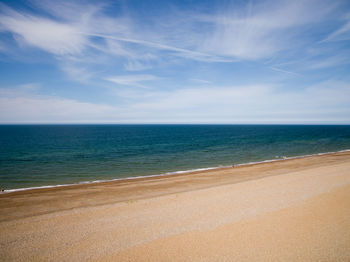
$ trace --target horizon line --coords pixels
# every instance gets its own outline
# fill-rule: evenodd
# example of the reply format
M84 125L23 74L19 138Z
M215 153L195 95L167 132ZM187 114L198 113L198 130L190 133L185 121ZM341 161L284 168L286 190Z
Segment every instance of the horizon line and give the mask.
M320 122L316 123L205 123L207 122L199 123L190 123L186 122L182 123L171 122L167 123L152 122L148 123L133 122L127 123L114 123L108 122L104 123L88 122L55 122L51 123L43 122L21 122L15 123L11 122L7 123L6 122L2 123L0 121L0 126L3 125L350 125L350 123L324 123Z

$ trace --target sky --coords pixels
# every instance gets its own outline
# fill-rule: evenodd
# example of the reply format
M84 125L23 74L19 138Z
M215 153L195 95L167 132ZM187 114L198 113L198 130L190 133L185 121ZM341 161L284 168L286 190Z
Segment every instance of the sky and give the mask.
M204 0L180 1L116 0L102 1L0 0L0 123L183 123L226 124L350 124L350 4L349 0L242 1L216 1Z

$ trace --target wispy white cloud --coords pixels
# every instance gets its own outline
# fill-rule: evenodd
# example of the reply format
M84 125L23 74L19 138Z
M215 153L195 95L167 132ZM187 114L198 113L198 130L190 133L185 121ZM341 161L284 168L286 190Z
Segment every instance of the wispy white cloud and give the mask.
M72 54L76 54L81 52L86 44L86 40L84 36L78 34L79 30L77 27L73 27L67 24L56 22L52 20L38 17L26 14L22 14L11 9L2 7L5 11L0 16L0 23L3 29L11 32L16 36L16 40L24 43L44 50L57 55Z
M141 71L149 69L153 68L152 67L150 64L139 62L141 61L135 60L131 60L130 58L130 60L126 62L124 66L125 70L130 71Z
M293 75L300 76L300 74L290 71L275 67L268 67L271 69L275 71L284 73Z
M303 32L301 26L319 21L332 11L335 5L328 1L321 2L310 0L302 1L262 1L255 4L250 4L238 9L228 8L220 14L216 16L206 16L202 18L206 21L215 23L216 27L211 37L207 39L203 42L202 50L209 52L214 52L218 55L231 56L246 59L255 59L266 58L283 50L289 49L298 46L298 33Z
M26 84L22 84L8 88L0 88L0 96L7 97L14 97L31 94L31 95L36 93L40 88L41 85L38 83L24 83Z
M25 83L27 84L22 84L17 86L16 89L19 90L30 92L32 92L39 89L40 88L40 84L38 83Z
M126 16L116 16L106 15L105 11L109 9L111 2L105 1L99 1L75 0L77 1L63 0L54 1L48 0L30 0L38 9L47 13L61 21L64 21L74 27L79 26L82 31L93 33L115 34L128 35L132 26L132 22Z
M177 47L157 42L147 41L141 39L133 38L126 38L117 36L100 34L92 33L84 33L82 34L89 36L100 37L105 39L109 39L117 41L135 44L145 46L150 48L174 52L174 54L182 57L196 60L200 61L221 62L232 62L232 60L218 56L198 51L195 51L187 49Z
M94 71L86 66L87 65L83 65L80 63L76 63L68 61L63 61L65 62L61 62L60 67L63 72L71 79L78 82L85 83L89 83L90 80L98 74L98 72Z
M348 15L344 18L345 22L342 26L333 32L329 34L326 38L319 42L326 42L337 41L350 40L350 14L346 14Z
M105 78L105 80L121 85L131 86L138 87L146 87L143 83L143 82L148 81L152 81L160 79L160 78L153 75L137 74L139 75L131 75L113 76Z
M55 2L49 1L35 1L37 6L50 15L41 15L29 11L15 10L3 4L0 5L0 32L8 32L12 34L14 38L20 46L26 45L37 48L52 54L62 60L63 58L71 60L73 56L83 58L89 57L93 54L97 53L110 55L114 53L116 48L110 50L105 41L95 41L93 35L88 35L93 33L127 35L130 30L128 23L125 18L110 17L104 14L103 6L98 4L94 5L86 4L83 9L79 4L66 1L59 1ZM120 54L123 56L129 56L132 52L125 52Z
M194 78L191 78L190 81L202 84L209 84L213 82L207 80Z
M306 63L304 62L306 70L307 69L321 69L339 66L341 65L350 64L349 55L346 54L348 53L344 53L339 55L339 54L331 56L325 57L320 57L307 61Z

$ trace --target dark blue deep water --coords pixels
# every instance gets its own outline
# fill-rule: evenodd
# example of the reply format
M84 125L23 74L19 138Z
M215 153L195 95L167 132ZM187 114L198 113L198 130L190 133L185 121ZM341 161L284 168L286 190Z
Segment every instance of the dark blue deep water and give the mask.
M350 126L282 125L0 125L0 186L9 189L48 185L73 183L87 181L159 174L176 171L252 162L279 158L350 149Z

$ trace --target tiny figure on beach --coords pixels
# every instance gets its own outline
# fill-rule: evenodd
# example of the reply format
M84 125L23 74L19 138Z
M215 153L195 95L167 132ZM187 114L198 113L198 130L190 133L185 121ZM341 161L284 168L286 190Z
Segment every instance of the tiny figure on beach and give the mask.
M236 166L233 164L232 167L233 168Z

